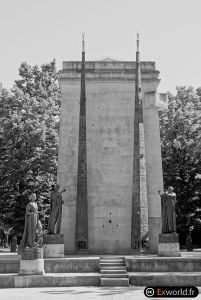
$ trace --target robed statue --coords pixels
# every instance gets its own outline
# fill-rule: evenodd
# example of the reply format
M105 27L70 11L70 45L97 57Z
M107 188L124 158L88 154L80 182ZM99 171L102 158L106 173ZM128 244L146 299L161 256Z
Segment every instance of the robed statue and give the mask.
M38 216L38 206L36 202L36 195L37 194L33 193L29 196L29 202L26 207L25 219L25 223L23 235L20 245L21 250L22 249L28 247L28 248L32 248L37 246L41 246L40 243L40 238L42 234L42 226Z
M62 201L62 196L61 194L67 190L64 189L59 192L59 185L57 184L52 186L52 190L50 200L50 215L48 223L48 233L51 234L60 234L61 225L62 209L63 199Z
M176 195L173 191L173 187L169 186L167 192L166 192L162 194L158 191L161 197L161 208L162 226L162 233L171 233L176 232L176 213L175 209L176 199Z

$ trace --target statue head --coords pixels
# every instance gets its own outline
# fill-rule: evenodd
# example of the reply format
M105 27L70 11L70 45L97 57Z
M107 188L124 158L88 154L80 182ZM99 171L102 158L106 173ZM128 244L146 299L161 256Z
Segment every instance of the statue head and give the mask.
M170 186L168 188L168 193L172 193L174 189L172 188L174 187Z
M37 194L33 193L29 195L29 201L33 202L36 201L36 195Z

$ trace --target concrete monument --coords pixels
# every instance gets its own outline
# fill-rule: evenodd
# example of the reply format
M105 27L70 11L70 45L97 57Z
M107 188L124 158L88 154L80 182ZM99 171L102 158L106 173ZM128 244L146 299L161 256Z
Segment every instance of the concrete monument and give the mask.
M100 61L75 61L63 63L63 68L60 72L59 82L62 94L59 151L58 174L58 183L62 186L66 186L69 192L63 195L64 202L62 216L61 231L64 235L65 253L74 253L84 249L90 253L131 253L147 246L149 236L149 251L157 254L159 234L161 230L161 206L160 197L157 192L158 188L163 186L158 112L157 89L160 80L158 79L159 71L156 70L154 62L132 62L107 59ZM144 123L136 122L135 103L141 99L141 108ZM139 132L139 123L143 124L139 140L136 136ZM136 162L141 165L136 173ZM81 97L86 90L86 97ZM135 98L136 90L140 91ZM138 185L137 181L140 182L138 188L133 187ZM138 156L134 159L135 151Z

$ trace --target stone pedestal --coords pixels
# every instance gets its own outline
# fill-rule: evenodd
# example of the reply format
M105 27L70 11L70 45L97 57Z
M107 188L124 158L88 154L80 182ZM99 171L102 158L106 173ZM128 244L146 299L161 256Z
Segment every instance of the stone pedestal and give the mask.
M169 257L177 257L181 256L180 251L178 234L175 231L174 233L170 233L164 234L165 233L159 234L158 255L158 256Z
M52 235L48 235L43 238L43 244L44 254L44 258L63 258L64 256L64 235L62 234L56 234Z
M37 248L28 248L24 249L20 252L21 256L20 263L20 269L19 274L22 275L43 275L44 273L44 267L43 252L43 248L39 248L35 247Z

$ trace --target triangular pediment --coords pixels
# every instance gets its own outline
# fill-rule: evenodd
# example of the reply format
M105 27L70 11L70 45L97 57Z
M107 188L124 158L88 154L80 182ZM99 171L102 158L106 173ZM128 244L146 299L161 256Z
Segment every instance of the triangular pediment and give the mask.
M102 61L107 62L111 62L118 61L118 60L110 57L106 57L106 58L99 60Z

